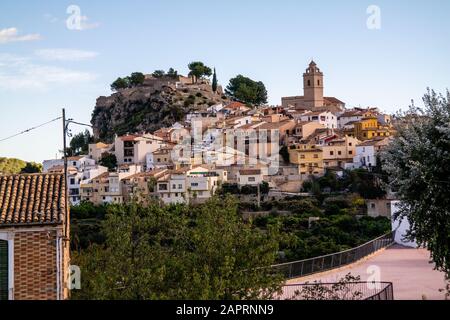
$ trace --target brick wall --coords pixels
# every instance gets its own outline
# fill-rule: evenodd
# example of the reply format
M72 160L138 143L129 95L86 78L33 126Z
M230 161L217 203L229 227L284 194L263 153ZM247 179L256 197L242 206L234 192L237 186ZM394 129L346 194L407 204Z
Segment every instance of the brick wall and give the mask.
M57 276L56 245L57 231L53 227L46 230L20 232L16 232L14 236L14 300L52 300L57 298L57 286L56 282Z

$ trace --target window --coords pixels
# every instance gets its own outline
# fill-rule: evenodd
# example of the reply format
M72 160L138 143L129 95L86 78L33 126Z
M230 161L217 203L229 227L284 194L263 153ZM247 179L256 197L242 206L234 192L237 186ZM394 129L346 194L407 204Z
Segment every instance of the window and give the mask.
M314 158L317 159L318 159L319 155L318 157L318 154L314 154Z
M70 179L70 184L75 184L75 179L73 178Z
M77 164L75 160L73 163L73 166L77 166L75 165Z
M334 155L334 151L330 151L330 154L331 156Z
M178 187L178 189L182 189L182 184L179 184Z
M320 86L320 80L318 80L317 83L318 86Z
M199 184L197 183L191 183L191 187L198 187Z
M9 296L9 254L8 241L4 240L0 240L0 300L8 300Z
M159 190L166 191L168 190L168 185L166 184L160 184L159 186Z
M311 86L311 81L309 79L307 82L308 87L309 86Z
M124 156L127 157L133 157L134 155L134 149L124 149Z
M354 154L353 153L350 149L349 154L350 155Z
M374 209L375 209L376 206L375 203L371 203L371 208Z
M255 182L256 180L256 178L254 177L249 177L248 180L250 182Z
M340 151L338 151L338 155L341 155L343 153Z
M176 184L173 184L172 187L172 189L176 189Z

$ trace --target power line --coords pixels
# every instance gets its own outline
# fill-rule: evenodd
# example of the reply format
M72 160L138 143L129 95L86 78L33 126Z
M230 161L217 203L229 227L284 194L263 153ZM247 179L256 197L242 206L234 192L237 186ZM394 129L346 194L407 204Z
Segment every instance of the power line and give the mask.
M28 133L32 131L42 127L49 124L57 121L61 119L63 117L59 117L41 124L30 128L5 138L1 139L0 138L0 142L4 142L5 141L26 133Z

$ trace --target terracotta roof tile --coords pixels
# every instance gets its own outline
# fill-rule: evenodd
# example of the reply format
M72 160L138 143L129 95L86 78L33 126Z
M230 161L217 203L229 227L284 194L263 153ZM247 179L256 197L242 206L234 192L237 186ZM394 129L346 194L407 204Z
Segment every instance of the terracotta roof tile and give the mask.
M63 222L66 202L65 195L65 183L63 174L29 174L27 175L0 175L0 228L15 225L46 224L59 224Z
M239 174L242 175L259 175L261 174L261 170L259 169L241 169L240 171L239 169Z

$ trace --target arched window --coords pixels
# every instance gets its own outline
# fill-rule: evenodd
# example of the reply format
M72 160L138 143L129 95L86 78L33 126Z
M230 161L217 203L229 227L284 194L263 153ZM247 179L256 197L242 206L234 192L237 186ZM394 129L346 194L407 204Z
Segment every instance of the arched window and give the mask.
M308 87L309 86L311 86L311 81L309 79L307 82Z

